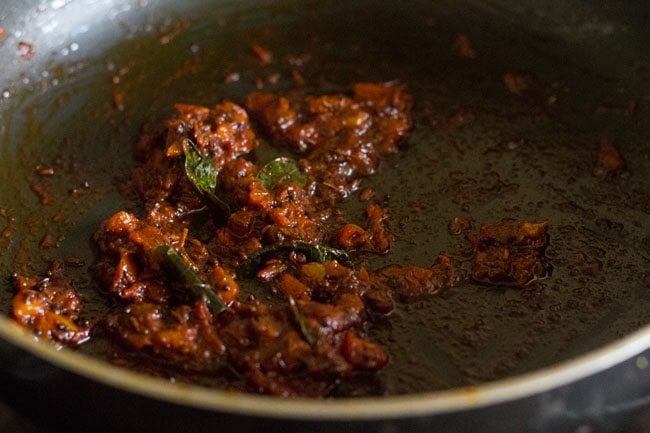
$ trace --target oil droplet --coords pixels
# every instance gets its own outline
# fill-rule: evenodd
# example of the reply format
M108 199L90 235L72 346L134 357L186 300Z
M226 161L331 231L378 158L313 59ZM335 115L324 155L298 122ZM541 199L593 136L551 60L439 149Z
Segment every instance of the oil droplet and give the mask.
M636 367L642 370L648 368L649 365L650 367L650 361L644 356L639 356L636 360Z
M59 9L65 6L66 2L65 0L54 0L51 4L51 8L55 10L58 9Z
M74 42L70 44L70 51L74 52L78 50L79 48L79 44L75 42Z
M9 99L11 96L10 90L6 89L2 91L2 97L5 99Z

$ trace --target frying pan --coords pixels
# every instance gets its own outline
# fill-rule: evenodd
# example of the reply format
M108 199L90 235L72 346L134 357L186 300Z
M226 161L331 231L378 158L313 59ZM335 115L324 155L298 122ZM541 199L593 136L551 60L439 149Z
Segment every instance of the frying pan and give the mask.
M441 250L463 261L471 256L466 240L447 232L447 224L455 215L472 220L474 227L505 218L549 220L551 241L547 253L554 270L551 277L520 289L467 284L427 298L400 300L391 318L375 324L367 333L387 347L392 361L378 377L370 397L292 401L220 391L121 369L101 359L111 349L98 345L63 351L39 342L5 318L0 318L1 394L3 401L42 423L67 431L195 431L395 432L528 431L575 432L616 431L646 409L650 399L650 233L650 136L650 50L649 12L644 2L564 1L411 1L407 2L249 1L5 1L0 5L1 111L0 201L1 309L9 313L11 273L39 274L52 259L66 260L92 316L106 307L106 299L95 287L89 269L94 260L90 237L102 220L120 209L139 210L117 192L116 181L132 167L131 148L144 124L162 122L176 102L211 105L223 99L239 100L261 83L267 91L282 91L292 87L291 70L299 70L308 93L345 92L354 81L403 81L415 96L415 128L403 151L387 160L369 182L391 208L392 229L398 238L390 255L364 258L368 268L403 262L427 267ZM604 137L617 145L626 161L626 171L603 179L592 175L597 144ZM455 54L451 43L457 33L467 33L477 54L473 60ZM508 91L502 78L508 73L523 77L528 88L518 94ZM263 67L249 52L254 43L272 51L275 61ZM363 215L355 196L343 204L348 215ZM277 83L267 77L280 73Z

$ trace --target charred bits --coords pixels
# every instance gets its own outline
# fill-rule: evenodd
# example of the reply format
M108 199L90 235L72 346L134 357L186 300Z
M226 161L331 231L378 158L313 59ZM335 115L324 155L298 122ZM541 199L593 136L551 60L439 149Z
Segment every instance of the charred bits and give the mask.
M31 60L33 57L35 53L34 49L32 44L26 42L20 41L17 45L17 54L22 58L26 60Z
M599 143L596 158L596 162L593 171L594 176L599 177L607 177L619 174L625 170L625 163L620 152L616 146L610 142L607 138L603 137Z
M474 256L472 265L471 276L475 281L486 284L524 286L536 280L549 277L553 269L545 255L545 251L549 241L548 228L548 222L532 222L520 220L504 220L491 224L482 224L477 235L469 236L474 248Z
M476 52L472 45L470 37L465 33L457 33L454 37L452 43L452 48L455 55L460 58L467 59L476 59Z

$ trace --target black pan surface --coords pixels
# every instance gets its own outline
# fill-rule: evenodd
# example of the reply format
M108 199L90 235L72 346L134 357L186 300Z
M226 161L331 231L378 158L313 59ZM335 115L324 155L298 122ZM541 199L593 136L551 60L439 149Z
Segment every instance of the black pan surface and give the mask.
M442 250L463 261L471 257L466 239L449 234L447 225L455 215L473 220L475 227L504 218L549 220L551 241L547 253L553 266L552 277L520 289L466 284L435 296L402 302L389 320L377 321L368 334L387 346L392 360L369 392L380 395L414 393L478 384L539 369L600 347L648 324L650 301L650 115L650 64L648 16L641 3L529 2L311 2L114 2L50 2L14 21L0 20L6 34L0 41L0 55L10 60L1 75L0 231L1 271L0 304L7 314L11 297L10 274L43 272L51 260L80 259L84 266L70 268L89 305L88 318L107 308L88 270L94 261L90 237L101 221L119 209L138 209L117 192L116 180L131 168L131 148L144 124L163 121L177 102L212 105L223 99L239 100L262 80L265 91L282 91L292 87L291 70L296 68L304 76L308 93L345 92L353 82L397 80L407 83L415 98L415 128L404 151L385 161L378 174L367 180L388 203L397 240L390 255L365 258L368 268L392 263L428 266ZM604 136L617 145L626 161L626 172L604 179L592 175L597 147ZM468 34L477 53L476 59L458 58L452 48L453 36L460 32ZM511 72L527 77L529 89L516 96L503 85L503 74ZM274 53L272 64L261 67L249 50L256 43ZM354 195L345 205L348 214L362 219L362 205ZM16 1L0 7L0 16L18 18ZM108 350L100 341L80 348L82 352L106 354ZM33 45L33 58L16 53L20 41ZM303 65L292 65L288 57L309 53L310 60ZM41 189L51 193L51 203L42 204ZM38 175L42 167L54 168L54 176ZM268 83L272 74L281 74L277 84Z

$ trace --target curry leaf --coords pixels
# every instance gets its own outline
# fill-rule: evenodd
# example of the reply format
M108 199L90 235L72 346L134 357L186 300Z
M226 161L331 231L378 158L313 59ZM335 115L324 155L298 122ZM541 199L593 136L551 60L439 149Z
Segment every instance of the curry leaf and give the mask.
M335 260L342 263L350 263L350 257L346 251L321 245L316 245L294 240L293 242L279 243L265 247L261 249L247 259L242 265L244 272L251 273L258 268L262 266L268 257L282 253L294 251L305 255L308 261L315 262L326 262Z
M193 142L186 138L183 142L183 146L185 157L185 173L198 192L210 199L210 201L222 210L227 215L231 212L227 203L217 196L216 191L217 191L219 170L216 167L213 159L208 156L204 156Z
M342 263L347 263L350 261L350 257L346 251L321 245L315 245L298 242L293 244L293 249L306 255L309 261L326 262L336 260Z
M204 193L211 193L216 189L218 177L218 172L211 158L203 156L198 148L191 140L186 139L182 142L185 155L185 171L187 175L199 192Z
M161 257L164 264L174 275L188 292L195 301L204 298L208 301L209 308L214 317L225 311L226 307L220 297L215 293L214 288L210 285L202 282L194 270L190 267L176 250L167 245L161 245L156 250L157 254Z
M283 157L279 157L266 164L259 172L256 178L268 189L272 188L277 182L293 182L298 184L303 187L305 186L309 179L306 173L302 172L294 159Z
M289 306L293 316L294 321L296 322L300 330L303 337L310 345L314 345L317 343L317 339L310 328L306 324L305 318L304 317L298 308L294 299L289 296Z

